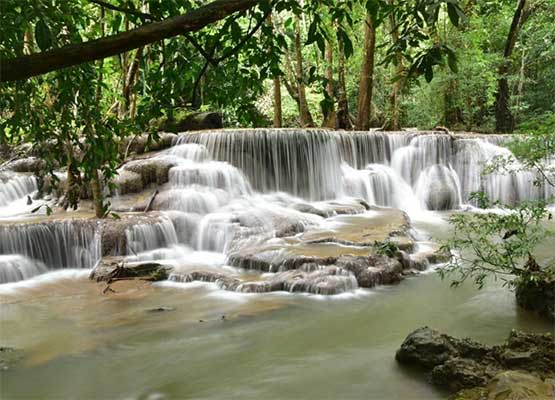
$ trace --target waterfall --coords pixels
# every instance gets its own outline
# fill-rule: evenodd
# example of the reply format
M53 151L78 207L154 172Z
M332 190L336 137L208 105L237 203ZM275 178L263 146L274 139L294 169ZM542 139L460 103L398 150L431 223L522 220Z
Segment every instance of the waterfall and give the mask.
M6 172L0 172L0 217L14 215L21 213L27 212L34 206L29 204L28 197L32 197L38 189L37 179L33 176L27 174Z
M35 224L0 225L0 255L20 255L37 262L43 263L48 269L69 268L91 268L101 258L101 250L100 237L95 225L86 220L67 220L63 221L54 221Z
M15 254L17 255L0 255L0 284L14 282L31 278L32 277L47 272L47 268L41 261L35 261L23 256Z
M161 215L125 226L124 239L126 243L119 251L131 260L212 260L221 266L225 254L294 236L309 227L320 226L335 211L321 201L361 199L372 205L399 208L412 215L428 210L453 210L471 202L471 192L484 190L493 200L513 205L523 200L546 199L555 193L555 189L534 186L536 175L517 166L508 174L482 174L485 165L496 157L512 155L502 144L507 137L480 135L453 135L411 132L402 133L329 131L321 129L244 129L208 131L181 134L176 145L145 160L134 161L137 172L141 162L148 162L148 169L135 173L136 179L163 182L152 206ZM82 219L58 221L46 219L43 223L0 223L0 283L24 279L55 268L91 268L102 256L102 231L96 223ZM22 209L19 205L27 202L26 197L37 190L36 179L28 175L2 172L0 178L0 215L18 215ZM351 288L352 276L338 274L336 278ZM157 162L167 167L157 169ZM318 273L311 276L318 283ZM318 292L321 288L315 286L311 291ZM365 208L357 202L361 213Z
M510 151L501 146L507 137L499 135L457 135L422 133L347 132L316 129L245 129L241 130L222 130L180 135L178 144L204 146L213 159L226 162L236 167L246 175L253 189L260 192L282 191L310 201L331 199L343 196L359 196L373 204L404 208L417 206L423 209L452 209L471 202L470 197L472 192L483 190L489 195L492 201L513 205L522 200L547 199L554 190L536 187L531 183L535 177L531 171L518 171L508 174L481 175L484 167L496 157L510 155ZM435 189L435 199L430 199L431 187Z

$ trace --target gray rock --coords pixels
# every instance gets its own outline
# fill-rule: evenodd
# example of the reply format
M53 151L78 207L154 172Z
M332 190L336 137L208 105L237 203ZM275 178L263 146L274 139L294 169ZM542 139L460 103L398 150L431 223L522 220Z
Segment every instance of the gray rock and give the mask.
M396 354L397 361L403 364L421 366L431 372L432 383L452 391L482 387L488 383L495 376L503 371L516 369L528 372L542 379L555 378L555 342L551 334L538 335L512 331L507 342L500 346L489 347L468 339L457 339L426 327L416 330L407 337ZM461 394L460 399L467 395L471 398L472 393L482 393L479 390Z
M487 400L546 400L555 398L555 386L532 375L516 371L504 371L495 376L487 386Z

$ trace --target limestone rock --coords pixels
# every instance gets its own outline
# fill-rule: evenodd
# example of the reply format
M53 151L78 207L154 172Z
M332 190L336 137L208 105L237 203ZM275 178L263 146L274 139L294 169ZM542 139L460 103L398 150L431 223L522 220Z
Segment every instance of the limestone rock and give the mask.
M398 260L384 256L374 255L370 255L366 257L362 256L353 256L347 255L339 258L335 264L340 267L352 272L356 278L359 286L366 288L371 288L377 285L387 284L391 284L399 282L403 279L402 271L403 269L401 264Z
M223 123L222 114L218 112L203 112L191 114L182 120L178 122L176 127L179 132L188 131L200 130L213 129L219 129L223 128Z
M553 385L543 381L535 376L517 371L504 371L495 376L487 386L487 400L549 400L555 398L555 388Z
M416 330L407 337L396 354L397 361L404 364L410 364L419 365L428 368L433 368L446 362L451 357L458 353L451 337L440 333L427 327L423 327Z
M29 157L13 160L3 167L7 170L10 170L16 172L30 172L35 173L39 171L44 167L45 163L44 161L37 157Z
M498 374L507 370L515 370L526 371L542 379L555 378L555 342L551 334L538 335L512 331L505 345L489 347L468 339L458 339L438 332L429 328L425 327L412 332L405 340L396 354L396 358L400 363L420 366L431 372L432 383L452 391L485 386ZM470 396L471 392L462 394ZM496 400L503 398L492 397Z
M133 160L127 163L123 166L123 170L132 172L138 174L141 178L143 188L151 184L156 184L160 185L168 182L168 175L170 168L174 167L176 163L166 158L158 157L160 158L154 158Z

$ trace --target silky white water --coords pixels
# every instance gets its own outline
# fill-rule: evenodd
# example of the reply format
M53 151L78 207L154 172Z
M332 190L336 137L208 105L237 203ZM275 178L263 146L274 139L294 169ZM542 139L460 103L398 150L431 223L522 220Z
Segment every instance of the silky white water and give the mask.
M178 254L202 251L223 259L229 252L252 247L279 234L281 228L294 226L297 231L324 224L323 216L299 211L311 204L324 210L318 201L355 198L363 200L372 205L400 208L417 220L434 218L430 211L459 209L472 202L470 196L472 192L482 190L494 201L512 205L523 200L548 199L554 188L534 186L535 176L530 172L519 170L513 173L482 175L483 167L496 157L510 155L510 151L500 145L505 139L500 136L485 136L433 134L364 132L341 132L321 130L278 129L208 131L181 135L176 146L158 154L153 158L172 162L167 182L156 199L155 208L163 211L160 222L140 224L127 229L125 253L131 258L166 260L185 259ZM67 268L91 268L102 254L98 225L67 221L43 224L0 225L0 255L20 255L44 264L48 269ZM17 205L28 201L28 196L36 191L36 180L28 175L5 173L0 181L0 210L12 210L12 216L22 211Z

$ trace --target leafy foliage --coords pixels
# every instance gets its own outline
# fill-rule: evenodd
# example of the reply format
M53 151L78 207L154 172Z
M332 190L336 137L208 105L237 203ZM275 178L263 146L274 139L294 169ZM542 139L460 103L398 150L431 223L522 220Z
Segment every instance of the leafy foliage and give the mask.
M451 251L454 255L450 263L439 272L443 277L455 275L451 285L457 286L468 279L472 279L478 287L482 288L488 276L500 277L508 285L512 287L542 281L551 281L555 276L555 263L547 261L546 265L540 265L536 254L538 246L555 233L545 227L546 220L552 220L553 216L547 205L554 200L544 201L524 201L513 207L500 204L490 204L485 194L477 192L474 196L481 208L491 208L485 211L476 213L460 213L451 217L450 222L454 228L454 237L443 245L443 250ZM555 187L552 181L553 172L550 166L555 152L555 132L545 135L541 132L524 138L517 137L509 145L516 157L503 157L495 159L485 172L512 173L516 168L536 171L536 184L544 190L551 190ZM495 206L495 210L490 209Z

